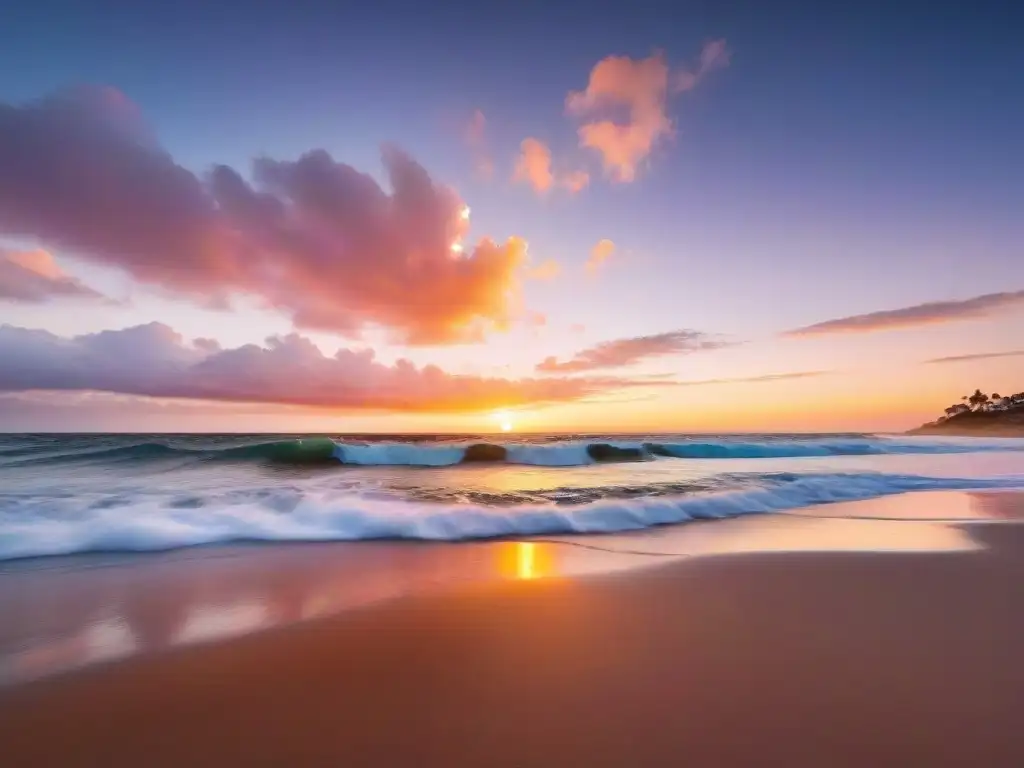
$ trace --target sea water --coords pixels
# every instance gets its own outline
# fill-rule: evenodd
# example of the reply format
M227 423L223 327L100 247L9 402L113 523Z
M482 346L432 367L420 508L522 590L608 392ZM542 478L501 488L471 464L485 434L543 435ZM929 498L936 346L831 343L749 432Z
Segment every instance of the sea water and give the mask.
M538 435L506 437L463 435L96 435L0 435L0 560L92 552L140 552L236 541L353 541L375 539L458 541L494 538L625 532L702 520L785 512L827 503L930 490L1024 489L1024 439L937 438L857 434L779 435Z

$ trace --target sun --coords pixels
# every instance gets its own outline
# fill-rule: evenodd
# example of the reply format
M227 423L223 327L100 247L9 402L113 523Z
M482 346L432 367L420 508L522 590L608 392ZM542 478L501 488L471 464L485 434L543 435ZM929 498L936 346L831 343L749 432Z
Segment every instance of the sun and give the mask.
M513 430L513 425L510 412L504 410L501 410L494 412L493 417L495 421L497 421L502 432L509 432Z

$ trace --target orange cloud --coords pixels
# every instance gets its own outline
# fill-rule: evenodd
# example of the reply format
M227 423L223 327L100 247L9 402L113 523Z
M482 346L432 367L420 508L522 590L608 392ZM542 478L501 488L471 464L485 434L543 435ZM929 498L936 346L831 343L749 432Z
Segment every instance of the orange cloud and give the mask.
M602 264L612 256L615 250L615 245L610 239L602 239L592 248L590 256L585 265L585 268L589 273L594 274L598 271Z
M486 118L482 111L477 108L473 113L465 129L464 138L473 155L474 168L479 176L487 180L493 179L494 171L494 163L487 148L486 137Z
M41 303L50 299L62 297L101 298L100 294L65 272L55 261L50 253L40 249L29 251L8 251L0 248L0 299L22 303Z
M551 152L545 143L530 136L521 142L521 152L516 162L513 181L529 183L536 192L543 194L550 190L554 183L554 178L551 168Z
M700 386L757 383L766 383L799 379L812 378L833 375L836 371L822 370L816 370L762 375L749 377L727 378L681 381L674 381L675 386Z
M634 180L640 163L647 158L658 140L673 135L674 126L666 111L670 87L670 70L662 52L656 52L647 58L636 60L626 56L609 56L597 63L592 70L585 90L569 93L565 107L571 115L589 116L612 109L626 109L626 121L616 122L610 119L597 119L584 123L578 130L580 146L597 151L601 155L605 171L617 181L628 182ZM673 93L692 89L708 71L727 65L729 58L724 41L718 40L704 45L697 70L677 73L672 89Z
M526 277L537 280L551 280L556 278L561 272L561 265L553 259L549 259L542 262L535 267L526 271Z

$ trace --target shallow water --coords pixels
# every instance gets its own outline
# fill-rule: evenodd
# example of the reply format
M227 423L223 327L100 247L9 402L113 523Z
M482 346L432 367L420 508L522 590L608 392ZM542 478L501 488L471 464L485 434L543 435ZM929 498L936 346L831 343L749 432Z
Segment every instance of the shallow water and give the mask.
M228 541L331 541L376 539L464 540L497 537L625 532L696 520L785 512L829 502L868 499L912 491L1024 488L1024 440L856 435L674 435L530 436L496 441L493 436L457 436L17 435L0 436L0 559L101 551L145 551ZM470 445L489 445L484 461L465 463Z

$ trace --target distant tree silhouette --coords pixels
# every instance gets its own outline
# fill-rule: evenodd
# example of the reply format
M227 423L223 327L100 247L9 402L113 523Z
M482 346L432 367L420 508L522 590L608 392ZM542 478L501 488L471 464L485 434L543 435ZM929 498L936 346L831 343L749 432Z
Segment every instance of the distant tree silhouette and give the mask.
M968 403L976 410L981 410L989 401L989 396L981 391L979 388L974 393L968 397Z
M979 413L995 411L1006 411L1024 407L1024 392L1003 396L998 393L987 394L980 389L976 389L973 394L965 395L960 398L962 402L954 404L944 409L944 415L939 421L944 421L970 413Z

